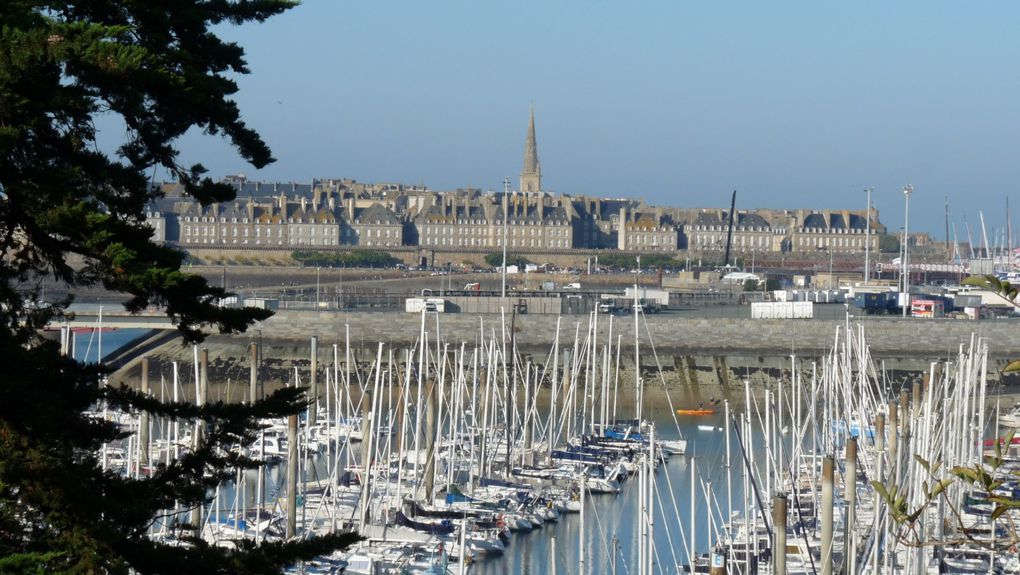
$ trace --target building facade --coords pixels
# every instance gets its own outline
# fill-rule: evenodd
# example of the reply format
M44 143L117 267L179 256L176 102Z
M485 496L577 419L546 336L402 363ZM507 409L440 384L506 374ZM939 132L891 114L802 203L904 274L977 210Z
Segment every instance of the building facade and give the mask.
M723 252L730 232L728 210L656 207L637 199L558 195L543 190L535 129L535 114L531 108L518 191L496 192L465 188L442 193L420 186L363 183L343 178L314 179L311 184L250 182L240 175L225 179L236 190L239 201L203 206L184 197L178 184L160 184L156 191L165 197L147 208L146 219L157 241L189 246L227 247L262 246L304 248L350 246L384 249L407 245L431 249L499 250L506 242L508 249L531 250L613 249L634 252ZM869 212L844 210L736 210L729 247L733 253L766 253L863 252L866 246L877 252L880 236L886 231L873 207Z

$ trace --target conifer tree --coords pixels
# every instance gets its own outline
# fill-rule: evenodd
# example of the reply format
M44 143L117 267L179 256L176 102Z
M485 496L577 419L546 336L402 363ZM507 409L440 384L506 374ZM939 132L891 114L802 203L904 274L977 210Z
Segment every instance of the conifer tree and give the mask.
M232 96L238 89L233 77L249 72L241 46L217 38L214 26L264 20L293 6L287 0L5 0L0 3L0 573L274 573L297 560L340 548L358 538L343 533L303 541L224 549L193 539L182 545L154 541L146 532L158 516L177 505L187 508L207 502L209 489L241 468L260 464L229 450L253 439L260 418L293 414L304 408L304 396L295 390L283 390L254 405L162 405L127 389L98 386L104 371L62 357L56 345L41 338L40 329L63 314L70 301L38 305L41 278L55 280L75 289L97 286L125 294L130 312L160 305L188 341L201 341L204 328L236 333L269 314L262 310L220 308L214 303L226 293L200 277L181 272L182 253L153 242L143 217L146 204L160 195L149 183L156 170L170 172L188 194L204 203L233 200L233 189L208 178L202 165L183 166L179 160L177 140L193 127L228 140L243 158L258 169L273 161L269 147L243 121ZM144 479L128 479L102 470L96 454L102 443L123 437L119 428L84 413L101 401L133 411L142 409L186 421L204 420L209 425L204 445ZM125 138L114 154L97 147L96 119L107 113L123 120Z

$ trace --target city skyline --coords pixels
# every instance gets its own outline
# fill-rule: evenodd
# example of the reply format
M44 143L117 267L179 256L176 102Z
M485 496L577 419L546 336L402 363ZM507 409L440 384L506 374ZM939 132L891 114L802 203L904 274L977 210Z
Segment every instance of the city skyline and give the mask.
M1011 59L1020 49L1009 29L1020 19L1020 7L1004 2L985 3L980 11L947 3L857 4L853 6L804 6L799 4L682 6L654 3L631 6L580 3L477 6L467 3L347 5L310 1L265 24L223 32L246 48L252 75L240 78L238 101L245 120L265 135L278 161L260 172L249 168L216 138L187 136L183 160L201 162L216 175L241 172L253 179L289 181L340 175L363 181L424 183L437 190L471 186L499 190L504 176L517 183L529 106L534 105L545 190L576 195L640 198L655 204L726 207L731 190L738 190L738 208L786 207L865 209L865 188L874 188L873 202L892 232L903 222L903 186L914 185L909 228L945 238L944 203L947 197L958 241L966 242L965 216L977 244L982 209L991 244L1006 224L1004 207L1014 182L1020 84ZM518 31L531 26L525 41Z

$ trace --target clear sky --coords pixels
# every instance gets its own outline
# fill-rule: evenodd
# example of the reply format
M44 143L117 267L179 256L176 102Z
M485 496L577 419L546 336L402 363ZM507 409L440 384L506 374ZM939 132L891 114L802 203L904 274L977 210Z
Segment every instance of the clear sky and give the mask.
M188 136L184 143L187 161L202 161L216 176L241 172L257 180L309 181L312 177L348 177L367 182L423 183L439 190L465 186L499 189L506 175L516 184L521 167L529 106L534 103L544 187L554 192L640 198L652 203L690 207L724 207L736 188L738 207L865 209L867 186L884 222L893 232L903 226L903 185L913 184L909 227L943 238L945 197L962 242L964 216L979 235L978 210L983 210L990 237L1005 225L1006 196L1019 208L1020 128L1020 2L876 1L839 2L617 1L568 0L495 2L306 0L300 7L270 21L222 31L246 49L252 74L241 79L237 99L248 123L264 135L279 161L259 172L246 165L216 138Z

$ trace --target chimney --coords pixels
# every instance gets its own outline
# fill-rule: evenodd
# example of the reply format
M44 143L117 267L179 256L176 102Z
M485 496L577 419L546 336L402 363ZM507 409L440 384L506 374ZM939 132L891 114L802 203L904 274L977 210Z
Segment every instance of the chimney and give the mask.
M317 212L321 203L321 194L322 192L321 187L313 189L313 193L312 202L312 207L313 211Z
M627 220L628 215L626 207L621 207L620 212L618 232L618 244L617 248L622 250L626 249L626 242Z
M333 194L329 193L328 195L327 193L327 199L328 207L330 212L334 212L336 208L335 199Z
M354 201L354 197L348 197L347 200L347 210L348 220L353 223L354 220L355 208Z
M286 205L287 202L286 197L283 193L278 196L278 206L281 212L285 215Z
M306 198L302 196L300 199L300 204L302 212L306 211L307 203L307 202Z

